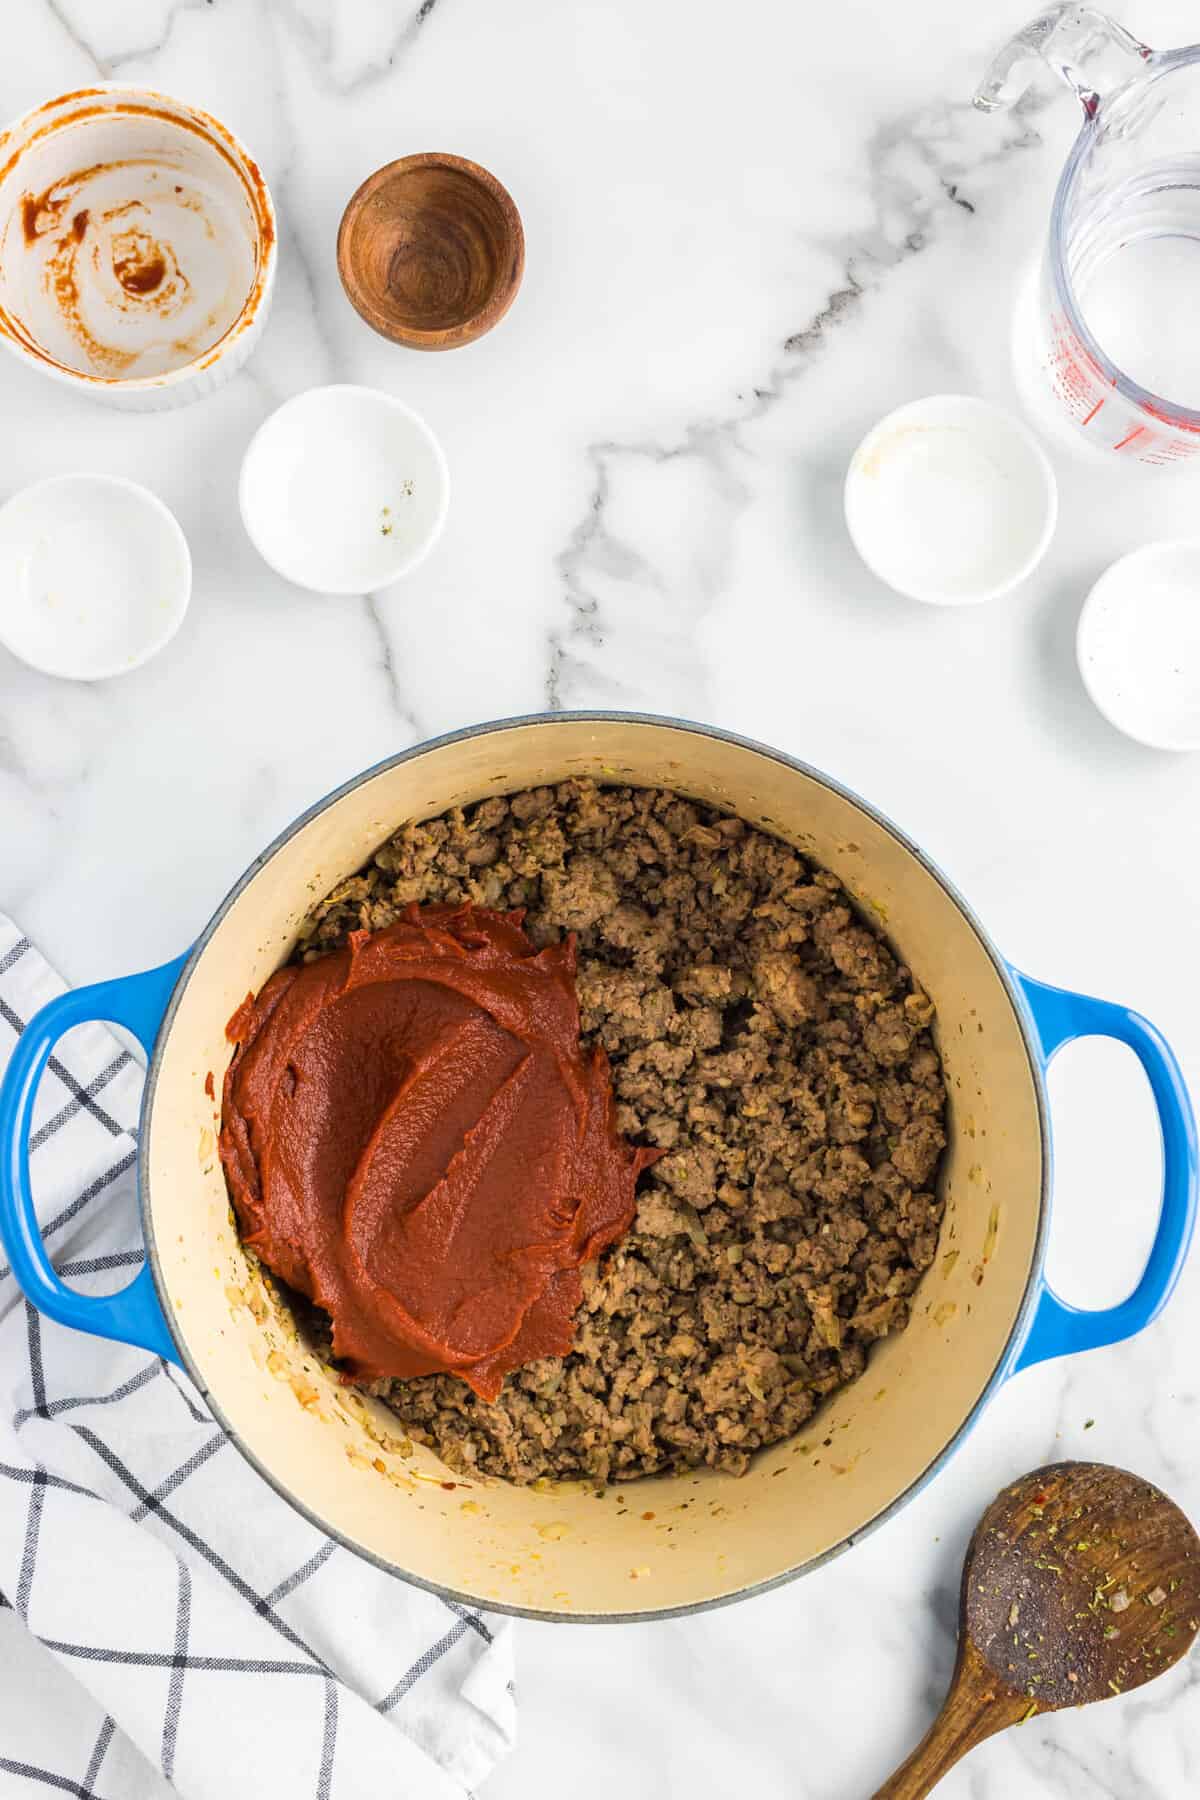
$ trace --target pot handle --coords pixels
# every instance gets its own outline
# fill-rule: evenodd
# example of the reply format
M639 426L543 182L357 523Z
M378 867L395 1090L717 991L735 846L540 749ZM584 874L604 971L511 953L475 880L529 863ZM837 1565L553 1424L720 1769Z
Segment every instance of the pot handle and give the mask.
M88 1296L71 1289L57 1276L42 1242L30 1185L29 1139L40 1080L57 1040L75 1024L109 1020L129 1028L151 1056L161 1020L187 957L181 957L158 968L124 978L70 990L51 1001L32 1018L18 1037L0 1087L0 1240L22 1293L43 1315L72 1328L139 1347L176 1362L180 1360L156 1291L148 1260L128 1286L109 1296Z
M1165 1306L1181 1272L1191 1241L1197 1210L1197 1139L1195 1118L1184 1079L1172 1051L1158 1030L1140 1014L1115 1004L1046 985L1013 971L1030 1009L1046 1062L1065 1045L1086 1035L1108 1036L1132 1048L1150 1083L1163 1137L1163 1194L1156 1233L1147 1263L1132 1293L1118 1305L1098 1310L1079 1309L1061 1300L1043 1279L1029 1332L1012 1365L1012 1372L1057 1356L1118 1343L1143 1330Z

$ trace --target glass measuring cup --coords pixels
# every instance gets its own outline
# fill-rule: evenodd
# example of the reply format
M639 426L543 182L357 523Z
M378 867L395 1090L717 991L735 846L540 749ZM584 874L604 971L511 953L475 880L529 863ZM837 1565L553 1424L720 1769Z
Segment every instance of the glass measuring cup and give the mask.
M1062 4L1040 15L1000 51L974 98L984 112L1013 106L1030 85L1039 62L1049 67L1078 96L1085 119L1056 186L1047 243L1036 280L1022 298L1018 328L1057 414L1095 446L1147 464L1172 464L1200 453L1200 44L1155 52L1090 5Z

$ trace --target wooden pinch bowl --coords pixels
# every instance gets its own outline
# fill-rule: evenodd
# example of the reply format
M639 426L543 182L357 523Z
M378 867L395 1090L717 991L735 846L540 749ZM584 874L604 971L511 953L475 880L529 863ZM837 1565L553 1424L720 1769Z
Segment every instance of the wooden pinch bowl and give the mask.
M347 204L338 233L337 266L348 298L365 321L389 340L421 350L444 350L474 341L492 328L507 312L520 286L524 268L524 234L519 212L509 193L490 172L465 158L439 153L421 153L386 164L366 179Z

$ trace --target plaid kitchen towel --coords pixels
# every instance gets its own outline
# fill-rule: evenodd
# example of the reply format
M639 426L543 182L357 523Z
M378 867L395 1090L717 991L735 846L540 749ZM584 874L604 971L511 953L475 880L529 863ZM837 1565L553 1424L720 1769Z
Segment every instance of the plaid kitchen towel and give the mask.
M58 1792L90 1800L150 1800L174 1789L193 1800L229 1800L230 1793L301 1800L359 1800L368 1795L460 1800L514 1743L511 1625L408 1587L331 1543L280 1500L230 1445L181 1370L141 1351L79 1334L39 1318L0 1263L0 1796ZM125 1284L142 1259L135 1195L135 1138L141 1069L105 1027L79 1027L60 1043L43 1079L30 1163L44 1239L61 1275L85 1291L101 1293ZM63 986L30 943L0 915L0 1069L25 1022Z

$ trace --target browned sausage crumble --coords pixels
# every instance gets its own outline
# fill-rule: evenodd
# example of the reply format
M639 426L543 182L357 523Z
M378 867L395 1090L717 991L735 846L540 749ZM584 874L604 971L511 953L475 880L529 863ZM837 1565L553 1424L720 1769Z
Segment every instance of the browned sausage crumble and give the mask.
M398 831L359 874L341 883L305 921L298 954L308 959L343 943L351 930L386 926L411 902L466 901L493 908L525 908L528 934L541 945L577 933L583 1036L606 1046L623 1133L669 1151L643 1178L634 1228L586 1277L574 1353L511 1374L493 1405L451 1375L375 1383L372 1389L454 1469L527 1483L543 1477L615 1480L705 1465L740 1474L755 1450L795 1433L828 1395L861 1373L872 1341L907 1324L909 1298L934 1257L942 1208L934 1184L943 1143L944 1083L930 1028L934 1008L882 939L853 908L837 878L774 837L673 793L572 781L480 803Z

